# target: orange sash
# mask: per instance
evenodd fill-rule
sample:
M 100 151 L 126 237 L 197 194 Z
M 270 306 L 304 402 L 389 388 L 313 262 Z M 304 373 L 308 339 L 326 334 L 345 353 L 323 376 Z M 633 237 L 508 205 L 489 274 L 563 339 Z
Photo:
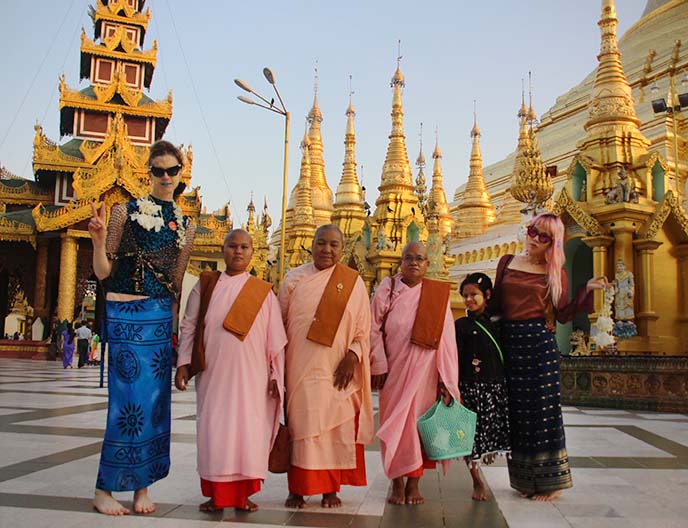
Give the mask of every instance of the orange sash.
M 439 345 L 444 325 L 446 308 L 449 298 L 451 285 L 448 283 L 424 278 L 422 284 L 422 288 L 411 336 L 411 343 L 429 349 L 437 349 Z
M 250 330 L 261 308 L 266 297 L 272 288 L 271 284 L 264 281 L 253 276 L 250 276 L 240 291 L 225 318 L 223 324 L 223 328 L 236 336 L 239 340 L 244 341 Z
M 344 265 L 337 263 L 325 288 L 315 313 L 314 319 L 307 335 L 307 339 L 326 346 L 331 347 L 334 340 L 349 299 L 358 276 L 358 272 Z

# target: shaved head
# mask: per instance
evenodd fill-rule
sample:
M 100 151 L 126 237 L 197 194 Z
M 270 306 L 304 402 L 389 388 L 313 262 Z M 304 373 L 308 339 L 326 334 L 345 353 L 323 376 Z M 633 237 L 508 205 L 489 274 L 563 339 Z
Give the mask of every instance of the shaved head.
M 402 251 L 402 257 L 408 253 L 413 249 L 420 251 L 423 255 L 427 256 L 427 251 L 425 247 L 421 242 L 417 241 L 412 241 L 407 243 L 404 247 Z
M 228 241 L 234 238 L 235 236 L 242 235 L 247 238 L 250 242 L 251 248 L 253 248 L 253 243 L 251 235 L 247 231 L 243 229 L 238 228 L 230 231 L 226 235 L 224 240 L 223 245 L 226 245 Z
M 339 227 L 333 224 L 326 224 L 319 226 L 314 235 L 314 240 L 318 238 L 324 231 L 331 230 L 338 233 L 341 242 L 344 243 L 344 237 L 342 232 Z

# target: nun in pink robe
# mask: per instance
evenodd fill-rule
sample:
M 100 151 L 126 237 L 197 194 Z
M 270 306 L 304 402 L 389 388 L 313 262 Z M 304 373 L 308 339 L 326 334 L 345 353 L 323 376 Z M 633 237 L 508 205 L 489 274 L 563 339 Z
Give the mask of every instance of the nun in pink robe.
M 197 469 L 202 481 L 203 494 L 213 488 L 214 508 L 230 506 L 245 507 L 241 504 L 231 504 L 233 498 L 250 495 L 260 489 L 260 481 L 267 477 L 269 453 L 277 433 L 281 414 L 281 398 L 284 388 L 284 352 L 286 337 L 277 300 L 273 293 L 268 293 L 244 342 L 223 328 L 224 318 L 249 277 L 247 272 L 232 276 L 222 272 L 213 291 L 205 318 L 204 336 L 206 368 L 196 376 L 197 424 Z M 198 283 L 191 291 L 182 323 L 178 362 L 178 366 L 190 364 L 200 302 L 200 288 Z M 268 386 L 271 380 L 277 380 L 279 398 L 269 397 Z M 219 497 L 224 496 L 229 503 L 217 503 Z M 236 483 L 232 486 L 222 486 L 223 483 Z
M 410 342 L 423 286 L 422 280 L 428 263 L 424 247 L 419 243 L 409 243 L 402 254 L 402 272 L 394 277 L 394 289 L 391 293 L 392 280 L 388 277 L 381 282 L 373 297 L 371 311 L 371 373 L 374 378 L 387 374 L 383 387 L 379 392 L 379 429 L 376 436 L 380 439 L 384 472 L 391 480 L 404 478 L 416 479 L 412 490 L 406 487 L 406 496 L 411 492 L 412 497 L 405 497 L 403 490 L 397 490 L 402 494 L 398 497 L 390 496 L 390 502 L 416 504 L 424 501 L 415 487 L 425 468 L 431 468 L 435 465 L 424 456 L 416 423 L 418 418 L 437 400 L 439 382 L 443 383 L 449 395 L 458 401 L 458 356 L 453 318 L 448 301 L 443 312 L 444 322 L 439 345 L 435 350 L 424 348 Z M 411 287 L 402 280 L 405 267 L 411 269 L 407 274 L 420 276 L 418 283 Z M 383 337 L 382 324 L 387 312 Z M 449 462 L 442 462 L 446 471 Z

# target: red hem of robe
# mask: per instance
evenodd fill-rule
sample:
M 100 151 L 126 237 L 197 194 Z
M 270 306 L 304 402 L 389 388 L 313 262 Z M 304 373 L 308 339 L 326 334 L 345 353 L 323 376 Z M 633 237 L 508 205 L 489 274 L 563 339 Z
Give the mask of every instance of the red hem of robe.
M 292 465 L 288 472 L 288 484 L 289 492 L 295 494 L 303 496 L 310 496 L 327 493 L 340 492 L 340 485 L 363 486 L 367 485 L 365 463 L 364 444 L 356 444 L 356 467 L 352 469 L 316 470 L 305 469 Z
M 423 462 L 421 466 L 417 469 L 409 473 L 403 475 L 403 477 L 412 478 L 422 478 L 425 469 L 436 469 L 436 461 L 434 461 L 427 459 L 425 453 L 423 453 Z
M 201 478 L 201 489 L 203 496 L 212 498 L 215 507 L 220 508 L 232 507 L 241 508 L 245 508 L 247 498 L 261 490 L 261 479 L 249 479 L 227 482 L 221 482 L 211 481 Z

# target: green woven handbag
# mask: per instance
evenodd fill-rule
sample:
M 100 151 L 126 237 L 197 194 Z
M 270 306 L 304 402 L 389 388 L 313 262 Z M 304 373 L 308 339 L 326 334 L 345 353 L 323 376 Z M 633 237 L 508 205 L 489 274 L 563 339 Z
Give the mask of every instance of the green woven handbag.
M 444 405 L 440 397 L 417 421 L 417 424 L 423 447 L 428 458 L 432 460 L 442 460 L 470 455 L 473 448 L 477 417 L 476 413 L 454 401 L 448 406 Z

